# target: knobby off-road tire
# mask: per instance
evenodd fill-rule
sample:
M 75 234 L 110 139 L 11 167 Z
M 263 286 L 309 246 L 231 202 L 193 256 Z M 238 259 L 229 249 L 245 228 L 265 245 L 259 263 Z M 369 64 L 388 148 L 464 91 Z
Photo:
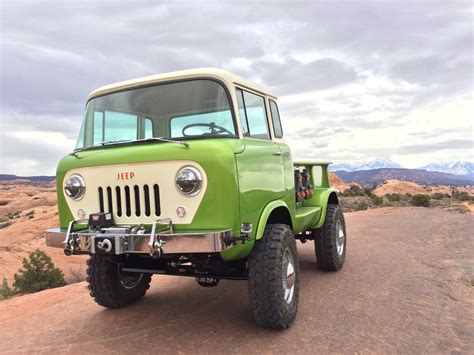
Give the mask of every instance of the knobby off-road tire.
M 299 265 L 295 240 L 292 230 L 287 225 L 279 224 L 271 224 L 266 227 L 263 237 L 256 242 L 248 261 L 249 282 L 249 293 L 251 306 L 256 323 L 261 327 L 276 329 L 284 329 L 289 327 L 295 318 L 297 311 L 299 295 Z
M 337 271 L 342 268 L 345 260 L 346 250 L 346 227 L 342 209 L 340 206 L 333 204 L 329 204 L 324 225 L 320 228 L 313 231 L 315 234 L 315 249 L 317 264 L 320 269 L 331 271 Z
M 119 264 L 114 261 L 111 256 L 105 255 L 91 255 L 87 262 L 87 280 L 90 294 L 94 299 L 96 303 L 104 307 L 113 308 L 120 308 L 136 302 L 144 296 L 150 285 L 152 274 L 143 274 L 122 272 Z

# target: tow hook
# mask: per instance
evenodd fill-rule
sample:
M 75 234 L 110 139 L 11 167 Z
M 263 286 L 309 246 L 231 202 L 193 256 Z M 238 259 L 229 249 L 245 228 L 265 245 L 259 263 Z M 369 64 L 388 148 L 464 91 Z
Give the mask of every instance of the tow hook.
M 153 243 L 153 247 L 151 248 L 150 249 L 150 255 L 157 259 L 161 257 L 162 251 L 162 246 L 167 242 L 162 240 L 158 240 Z
M 109 239 L 105 239 L 101 241 L 99 241 L 96 246 L 105 252 L 110 252 L 112 249 L 112 244 L 110 240 Z
M 71 256 L 77 248 L 78 251 L 80 248 L 79 246 L 80 242 L 78 236 L 74 234 L 72 234 L 68 242 L 65 246 L 64 250 L 63 250 L 65 255 L 67 256 Z

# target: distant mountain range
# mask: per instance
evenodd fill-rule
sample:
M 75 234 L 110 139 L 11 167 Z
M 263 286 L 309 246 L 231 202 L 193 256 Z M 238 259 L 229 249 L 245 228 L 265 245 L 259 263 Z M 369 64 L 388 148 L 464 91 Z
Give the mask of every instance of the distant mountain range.
M 400 164 L 383 158 L 379 158 L 379 159 L 364 163 L 358 164 L 350 162 L 346 163 L 342 163 L 330 165 L 330 171 L 348 171 L 350 172 L 364 170 L 368 170 L 386 168 L 404 168 Z
M 23 177 L 14 175 L 4 174 L 0 174 L 0 181 L 22 180 L 26 180 L 34 182 L 49 182 L 54 180 L 56 176 L 31 176 Z
M 348 162 L 350 163 L 343 163 L 330 165 L 330 171 L 344 171 L 351 172 L 364 170 L 383 169 L 405 169 L 404 167 L 397 163 L 390 160 L 381 158 L 370 162 L 359 164 Z M 423 170 L 447 173 L 457 175 L 468 177 L 474 177 L 474 163 L 461 161 L 455 161 L 457 162 L 439 163 L 433 163 L 417 168 L 417 170 Z
M 346 183 L 355 182 L 364 185 L 377 185 L 386 180 L 393 179 L 404 181 L 409 181 L 424 185 L 451 185 L 455 186 L 466 185 L 474 185 L 474 178 L 466 175 L 457 175 L 441 172 L 430 171 L 418 169 L 382 168 L 383 169 L 378 169 L 354 171 L 335 171 L 334 173 Z
M 470 162 L 458 161 L 457 162 L 445 163 L 432 163 L 422 167 L 420 169 L 431 171 L 435 171 L 449 173 L 457 175 L 467 176 L 474 177 L 474 163 Z

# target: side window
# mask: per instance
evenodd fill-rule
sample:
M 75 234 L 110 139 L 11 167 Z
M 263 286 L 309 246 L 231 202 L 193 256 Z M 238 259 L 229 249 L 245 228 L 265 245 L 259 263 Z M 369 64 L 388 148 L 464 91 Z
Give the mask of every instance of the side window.
M 149 118 L 145 118 L 145 126 L 144 139 L 151 138 L 153 137 L 153 121 Z
M 237 95 L 239 102 L 239 109 L 243 131 L 245 136 L 264 139 L 270 139 L 269 128 L 268 129 L 267 116 L 264 98 L 261 96 L 250 93 L 245 91 L 238 90 Z M 240 102 L 239 96 L 243 98 L 242 102 Z M 243 114 L 242 109 L 243 108 L 246 114 Z M 239 91 L 242 93 L 239 95 Z M 242 122 L 245 119 L 245 122 Z
M 276 102 L 272 100 L 269 101 L 270 105 L 270 108 L 273 125 L 275 136 L 277 138 L 282 138 L 283 136 L 283 132 L 278 109 Z

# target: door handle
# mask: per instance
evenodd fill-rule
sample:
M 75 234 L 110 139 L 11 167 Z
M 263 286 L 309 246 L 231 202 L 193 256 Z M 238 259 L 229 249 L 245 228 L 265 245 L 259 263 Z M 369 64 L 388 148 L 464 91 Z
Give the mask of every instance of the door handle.
M 275 152 L 271 155 L 278 156 L 289 157 L 290 155 L 290 153 L 288 152 L 283 152 L 283 153 L 280 151 L 276 151 L 278 152 Z

